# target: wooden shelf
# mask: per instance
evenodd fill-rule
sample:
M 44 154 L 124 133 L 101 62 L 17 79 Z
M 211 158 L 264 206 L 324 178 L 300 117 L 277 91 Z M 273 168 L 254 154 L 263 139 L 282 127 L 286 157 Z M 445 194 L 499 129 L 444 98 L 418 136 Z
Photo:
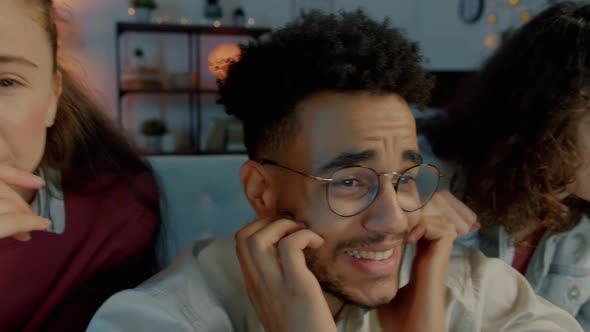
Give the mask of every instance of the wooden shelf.
M 219 92 L 215 89 L 153 89 L 148 88 L 144 89 L 123 89 L 119 91 L 119 96 L 121 97 L 127 94 L 202 94 L 209 93 L 213 94 Z
M 143 151 L 141 154 L 143 156 L 186 156 L 209 155 L 240 155 L 247 154 L 247 151 L 222 151 L 214 152 L 200 151 L 198 152 L 194 151 L 190 152 L 184 151 L 172 152 L 168 153 L 160 152 L 156 153 Z
M 139 32 L 162 33 L 195 33 L 209 35 L 221 35 L 244 36 L 250 36 L 257 37 L 263 34 L 272 31 L 268 28 L 263 28 L 259 27 L 253 28 L 246 28 L 226 26 L 216 27 L 205 25 L 193 25 L 171 24 L 141 23 L 125 22 L 117 22 L 117 34 L 121 34 L 125 32 Z
M 120 127 L 124 129 L 123 115 L 126 107 L 130 107 L 133 98 L 128 98 L 125 106 L 123 100 L 125 96 L 138 95 L 153 95 L 162 96 L 171 95 L 188 96 L 189 120 L 188 119 L 189 130 L 190 150 L 177 151 L 172 153 L 155 153 L 138 148 L 141 155 L 150 156 L 227 154 L 245 154 L 247 151 L 228 151 L 210 152 L 201 148 L 203 122 L 202 107 L 202 95 L 219 93 L 216 88 L 193 88 L 189 87 L 183 88 L 164 88 L 159 84 L 147 84 L 127 85 L 122 78 L 121 50 L 122 44 L 120 40 L 127 37 L 125 33 L 168 34 L 173 33 L 186 35 L 188 67 L 188 72 L 197 77 L 199 83 L 201 78 L 200 62 L 203 58 L 201 47 L 201 37 L 213 35 L 222 36 L 237 36 L 257 38 L 263 34 L 271 32 L 270 28 L 254 27 L 250 28 L 225 26 L 217 27 L 206 25 L 163 24 L 130 22 L 117 22 L 115 43 L 116 51 L 116 67 L 118 99 L 117 118 Z M 139 88 L 126 88 L 135 86 Z

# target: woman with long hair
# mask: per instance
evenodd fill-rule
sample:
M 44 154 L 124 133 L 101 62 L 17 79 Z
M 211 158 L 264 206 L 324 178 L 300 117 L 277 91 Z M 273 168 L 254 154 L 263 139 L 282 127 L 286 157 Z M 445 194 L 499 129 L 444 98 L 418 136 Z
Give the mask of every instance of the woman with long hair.
M 1 331 L 83 331 L 94 312 L 112 293 L 136 285 L 151 274 L 155 265 L 154 242 L 159 223 L 159 197 L 155 180 L 149 167 L 136 153 L 88 94 L 84 86 L 69 73 L 58 56 L 58 37 L 56 25 L 56 12 L 52 0 L 0 0 L 0 255 Z
M 488 255 L 501 258 L 525 275 L 537 293 L 574 315 L 586 330 L 590 330 L 590 47 L 590 4 L 567 2 L 548 8 L 516 32 L 495 52 L 462 93 L 458 103 L 421 126 L 436 156 L 456 170 L 451 190 L 466 202 L 477 214 L 482 227 L 478 233 L 466 237 L 462 242 L 476 244 Z

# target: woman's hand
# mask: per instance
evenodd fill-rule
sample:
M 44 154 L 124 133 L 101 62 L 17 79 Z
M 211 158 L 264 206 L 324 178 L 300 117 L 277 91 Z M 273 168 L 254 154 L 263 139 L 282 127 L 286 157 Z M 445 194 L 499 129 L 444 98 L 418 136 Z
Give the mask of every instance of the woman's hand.
M 37 190 L 45 185 L 43 179 L 29 172 L 18 169 L 11 166 L 0 164 L 0 239 L 5 238 L 12 237 L 20 241 L 27 241 L 31 239 L 30 232 L 44 230 L 49 228 L 51 223 L 48 219 L 40 217 L 33 213 L 28 202 L 23 199 L 16 189 L 19 188 L 33 190 Z
M 445 190 L 437 191 L 428 203 L 423 209 L 422 214 L 424 216 L 439 216 L 445 218 L 446 221 L 454 225 L 459 236 L 461 236 L 479 230 L 481 226 L 477 221 L 477 216 L 474 211 L 473 211 L 451 193 Z

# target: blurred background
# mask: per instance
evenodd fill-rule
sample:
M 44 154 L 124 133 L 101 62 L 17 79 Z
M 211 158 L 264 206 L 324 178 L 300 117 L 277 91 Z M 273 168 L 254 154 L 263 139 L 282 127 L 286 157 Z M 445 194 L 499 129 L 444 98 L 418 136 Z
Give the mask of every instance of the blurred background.
M 60 30 L 63 57 L 91 88 L 108 113 L 133 140 L 139 150 L 146 154 L 223 154 L 243 152 L 241 125 L 226 116 L 221 106 L 216 104 L 216 78 L 223 78 L 226 63 L 240 54 L 237 45 L 282 26 L 302 12 L 314 9 L 331 12 L 361 8 L 377 20 L 389 18 L 394 25 L 402 29 L 406 36 L 420 44 L 425 60 L 424 66 L 437 77 L 438 83 L 430 108 L 434 110 L 447 104 L 460 90 L 461 81 L 475 71 L 504 38 L 547 6 L 558 1 L 536 0 L 260 0 L 56 0 L 62 19 Z

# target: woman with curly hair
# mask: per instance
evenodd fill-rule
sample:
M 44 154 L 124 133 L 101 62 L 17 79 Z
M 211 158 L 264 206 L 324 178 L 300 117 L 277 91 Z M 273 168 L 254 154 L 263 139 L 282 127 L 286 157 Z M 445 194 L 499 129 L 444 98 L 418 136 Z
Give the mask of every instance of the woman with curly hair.
M 548 8 L 519 30 L 496 51 L 473 80 L 457 104 L 425 123 L 421 128 L 431 144 L 434 154 L 456 170 L 450 189 L 465 201 L 477 214 L 482 227 L 478 233 L 465 237 L 464 243 L 478 245 L 486 255 L 501 258 L 525 275 L 536 292 L 574 315 L 586 330 L 590 329 L 590 5 L 568 2 Z

